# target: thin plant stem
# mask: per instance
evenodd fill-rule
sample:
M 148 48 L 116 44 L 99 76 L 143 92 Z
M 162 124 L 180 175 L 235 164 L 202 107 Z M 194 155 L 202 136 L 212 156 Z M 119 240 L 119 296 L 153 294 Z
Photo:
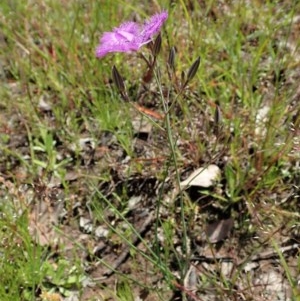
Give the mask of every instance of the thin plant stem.
M 166 100 L 163 93 L 162 88 L 156 68 L 155 67 L 154 73 L 155 79 L 158 86 L 160 96 L 163 107 L 165 114 L 165 124 L 167 135 L 167 137 L 171 152 L 171 157 L 174 165 L 176 178 L 176 183 L 178 187 L 179 192 L 180 204 L 181 212 L 180 212 L 182 227 L 183 236 L 182 247 L 184 252 L 188 250 L 187 241 L 187 228 L 185 222 L 184 206 L 183 199 L 183 193 L 180 187 L 180 176 L 178 171 L 177 154 L 176 156 L 175 142 L 172 134 L 172 130 L 170 116 L 170 109 Z M 186 268 L 186 264 L 185 267 L 180 269 L 182 280 L 184 277 Z M 169 97 L 169 91 L 168 93 L 168 99 Z M 181 265 L 181 262 L 178 263 Z

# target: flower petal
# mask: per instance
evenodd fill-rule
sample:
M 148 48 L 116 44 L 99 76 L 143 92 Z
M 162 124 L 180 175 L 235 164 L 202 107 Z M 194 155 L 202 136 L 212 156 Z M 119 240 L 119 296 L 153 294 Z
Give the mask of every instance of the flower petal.
M 112 32 L 105 32 L 101 38 L 98 46 L 96 50 L 96 56 L 100 58 L 111 52 L 126 52 L 137 51 L 141 46 L 150 42 L 153 35 L 159 32 L 160 29 L 168 16 L 167 10 L 153 16 L 141 26 L 135 22 L 126 22 L 122 24 L 118 27 L 114 28 Z
M 96 52 L 96 56 L 100 58 L 104 56 L 109 53 L 114 52 L 127 52 L 136 51 L 138 50 L 140 46 L 139 45 L 135 43 L 131 43 L 127 41 L 123 42 L 117 41 L 114 42 L 102 43 L 97 47 Z
M 138 34 L 140 30 L 140 26 L 135 22 L 126 22 L 122 24 L 119 27 L 114 29 L 114 32 L 122 34 L 126 33 L 126 35 L 130 35 L 133 36 L 138 35 Z
M 161 11 L 163 12 L 154 15 L 148 20 L 144 23 L 141 33 L 142 41 L 142 43 L 147 43 L 152 37 L 153 36 L 158 33 L 163 24 L 166 20 L 168 17 L 168 12 L 166 11 Z

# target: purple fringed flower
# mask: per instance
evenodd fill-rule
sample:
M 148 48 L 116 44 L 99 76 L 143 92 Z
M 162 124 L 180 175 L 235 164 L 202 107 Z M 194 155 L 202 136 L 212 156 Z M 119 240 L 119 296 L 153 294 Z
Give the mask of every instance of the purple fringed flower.
M 112 32 L 105 32 L 101 38 L 98 46 L 96 50 L 96 56 L 100 58 L 111 52 L 127 52 L 136 51 L 142 46 L 150 42 L 152 37 L 159 32 L 160 28 L 168 17 L 167 11 L 162 11 L 161 13 L 153 15 L 149 20 L 145 21 L 143 25 L 141 25 L 135 22 L 126 22 L 122 24 L 118 27 L 114 28 Z

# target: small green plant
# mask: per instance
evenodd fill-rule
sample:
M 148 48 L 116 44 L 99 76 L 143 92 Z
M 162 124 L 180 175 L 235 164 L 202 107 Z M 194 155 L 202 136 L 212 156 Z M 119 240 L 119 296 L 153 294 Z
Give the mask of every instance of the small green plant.
M 0 289 L 0 296 L 1 300 L 11 300 L 12 297 L 15 300 L 34 300 L 36 293 L 40 286 L 43 280 L 44 274 L 42 270 L 43 264 L 44 252 L 40 246 L 34 244 L 28 229 L 28 221 L 25 212 L 20 216 L 15 212 L 6 206 L 2 206 L 2 209 L 0 225 L 1 230 L 0 237 L 1 244 L 0 269 L 1 284 Z

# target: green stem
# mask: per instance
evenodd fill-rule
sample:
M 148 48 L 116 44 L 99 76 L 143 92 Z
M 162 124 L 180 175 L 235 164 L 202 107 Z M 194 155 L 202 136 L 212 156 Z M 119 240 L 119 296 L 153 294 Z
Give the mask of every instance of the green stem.
M 188 250 L 187 241 L 187 229 L 185 221 L 184 206 L 183 197 L 183 193 L 180 187 L 180 175 L 178 170 L 177 155 L 176 156 L 175 142 L 173 138 L 171 125 L 170 112 L 170 108 L 164 96 L 157 72 L 156 73 L 156 69 L 154 73 L 157 84 L 159 88 L 159 92 L 161 100 L 165 114 L 165 123 L 168 141 L 170 147 L 171 153 L 171 157 L 174 164 L 176 179 L 176 183 L 179 189 L 180 203 L 181 213 L 182 233 L 183 231 L 182 240 L 182 249 L 183 253 Z M 186 270 L 187 260 L 183 267 L 181 262 L 178 263 L 181 267 L 180 272 L 181 270 L 181 277 L 183 280 Z M 174 104 L 175 103 L 180 94 L 180 92 L 174 100 Z M 169 99 L 169 92 L 168 97 Z

